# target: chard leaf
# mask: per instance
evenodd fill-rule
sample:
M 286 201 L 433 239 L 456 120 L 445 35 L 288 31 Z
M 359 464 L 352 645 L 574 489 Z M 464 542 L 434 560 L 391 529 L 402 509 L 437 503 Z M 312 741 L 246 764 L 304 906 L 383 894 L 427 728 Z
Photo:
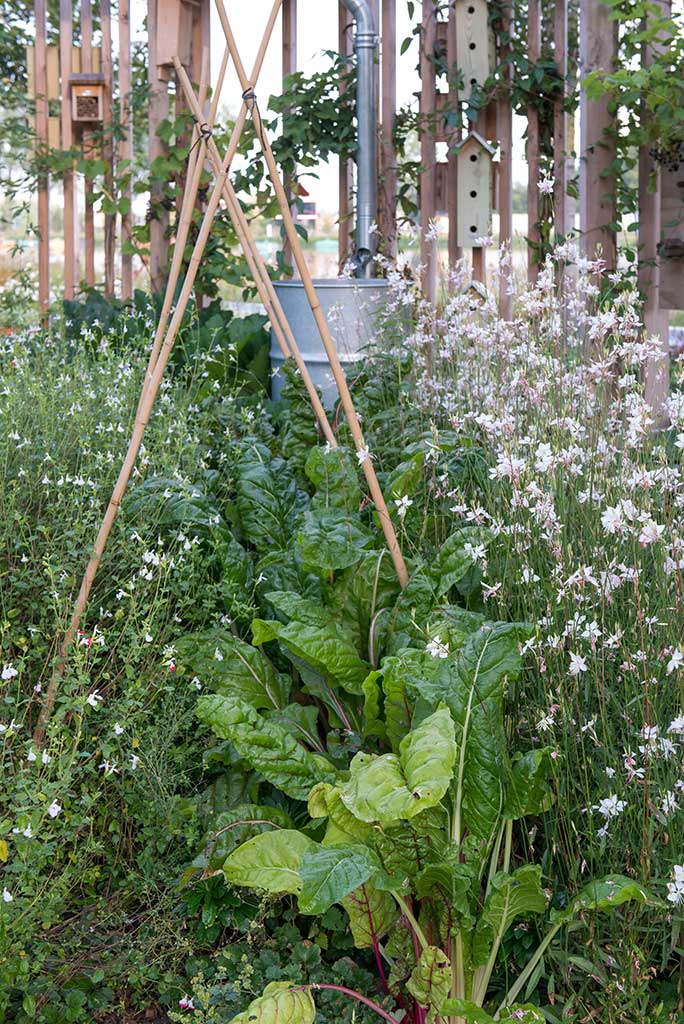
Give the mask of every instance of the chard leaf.
M 391 929 L 399 916 L 395 901 L 388 892 L 377 889 L 368 882 L 342 899 L 341 903 L 349 916 L 353 940 L 356 948 L 372 948 L 375 940 L 379 939 Z
M 314 819 L 328 817 L 326 833 L 321 845 L 326 846 L 348 843 L 352 844 L 369 842 L 374 834 L 372 826 L 357 819 L 342 802 L 340 789 L 327 783 L 320 783 L 311 790 L 308 800 L 309 816 Z
M 382 676 L 381 672 L 374 670 L 365 679 L 362 688 L 364 697 L 363 720 L 363 737 L 376 736 L 382 740 L 386 740 L 387 732 L 386 727 L 381 715 L 382 709 L 381 690 L 378 682 Z
M 341 786 L 342 802 L 361 821 L 386 823 L 413 818 L 422 811 L 438 804 L 448 789 L 451 780 L 456 750 L 453 721 L 447 707 L 442 707 L 404 737 L 399 748 L 399 754 L 371 755 L 361 752 L 355 756 L 350 765 L 350 779 Z
M 516 820 L 530 814 L 539 814 L 544 810 L 549 799 L 548 783 L 551 772 L 551 756 L 552 748 L 547 747 L 539 749 L 532 750 L 514 760 L 512 765 L 507 787 L 504 814 L 506 818 Z
M 268 596 L 277 609 L 290 616 L 292 621 L 286 624 L 276 620 L 254 619 L 252 626 L 254 643 L 258 645 L 276 638 L 297 657 L 302 658 L 316 671 L 339 682 L 342 687 L 352 694 L 361 695 L 364 681 L 371 667 L 359 656 L 354 636 L 342 624 L 331 620 L 329 613 L 319 605 L 291 594 L 273 594 Z
M 509 926 L 517 917 L 533 913 L 541 913 L 546 909 L 547 901 L 541 887 L 541 868 L 534 865 L 528 865 L 510 874 L 499 872 L 493 877 L 491 889 L 487 898 L 475 931 L 472 954 L 474 967 L 479 967 L 487 962 L 493 942 L 500 943 Z
M 314 508 L 341 508 L 351 512 L 357 511 L 361 501 L 361 493 L 358 478 L 358 470 L 349 453 L 342 447 L 330 450 L 318 446 L 311 449 L 305 463 L 305 474 L 314 485 L 317 492 L 312 502 Z
M 279 674 L 262 651 L 230 635 L 215 630 L 184 637 L 179 643 L 179 654 L 190 673 L 199 677 L 202 683 L 211 687 L 214 692 L 240 698 L 257 709 L 277 708 L 286 703 L 289 692 L 289 681 L 286 676 Z
M 209 725 L 217 735 L 232 742 L 238 754 L 242 758 L 285 794 L 299 800 L 305 800 L 312 787 L 322 780 L 333 782 L 337 775 L 332 764 L 323 757 L 305 750 L 293 737 L 292 730 L 274 721 L 267 721 L 249 705 L 237 698 L 217 695 L 201 697 L 198 703 L 198 717 Z
M 459 840 L 466 830 L 487 841 L 492 836 L 503 807 L 504 784 L 509 772 L 506 755 L 507 745 L 503 722 L 503 698 L 507 681 L 516 677 L 521 669 L 519 641 L 530 633 L 527 628 L 518 624 L 498 623 L 484 626 L 467 638 L 455 662 L 451 659 L 443 660 L 438 675 L 426 684 L 426 697 L 432 701 L 439 696 L 450 708 L 455 725 L 458 750 L 455 775 L 457 806 L 462 816 Z M 413 679 L 412 684 L 421 691 L 421 681 Z
M 437 806 L 420 813 L 409 822 L 404 821 L 376 830 L 375 849 L 384 871 L 392 881 L 392 888 L 402 885 L 407 878 L 414 879 L 431 859 L 439 860 L 444 856 L 445 839 L 448 820 L 444 808 Z M 381 884 L 376 880 L 376 886 Z
M 662 902 L 655 897 L 644 887 L 628 877 L 617 874 L 612 874 L 592 882 L 583 889 L 567 908 L 560 911 L 552 911 L 551 920 L 555 923 L 563 923 L 571 920 L 584 910 L 595 911 L 607 911 L 624 903 L 632 901 L 655 906 L 662 906 Z
M 299 866 L 302 888 L 298 898 L 300 912 L 307 914 L 321 914 L 365 883 L 377 870 L 378 866 L 369 849 L 361 845 L 345 845 L 325 846 L 314 845 L 304 853 Z
M 274 549 L 285 549 L 290 541 L 296 521 L 308 499 L 298 491 L 289 467 L 285 461 L 274 457 L 263 444 L 244 446 L 236 465 L 236 504 L 243 536 L 263 555 Z
M 467 546 L 475 547 L 481 545 L 487 546 L 491 539 L 491 533 L 485 528 L 477 526 L 465 526 L 450 535 L 440 549 L 430 570 L 430 574 L 435 586 L 438 598 L 442 598 L 471 571 L 475 562 Z
M 332 572 L 344 570 L 356 565 L 361 561 L 365 549 L 373 546 L 374 539 L 370 532 L 358 522 L 350 519 L 348 513 L 343 509 L 332 509 L 324 511 L 307 512 L 296 540 L 304 569 L 325 578 Z
M 290 981 L 276 981 L 267 985 L 262 996 L 252 1001 L 246 1010 L 232 1018 L 231 1024 L 313 1024 L 316 1014 L 315 1004 L 310 990 L 295 986 Z
M 428 1010 L 427 1017 L 427 1024 L 433 1024 L 440 1012 L 443 1003 L 448 996 L 451 985 L 451 965 L 449 960 L 442 950 L 434 946 L 427 946 L 422 952 L 420 958 L 407 983 L 407 989 L 420 1005 Z
M 277 829 L 294 829 L 294 823 L 289 816 L 277 807 L 249 804 L 243 804 L 229 810 L 220 813 L 211 821 L 211 830 L 205 840 L 205 844 L 209 849 L 209 865 L 213 870 L 218 870 L 232 851 L 256 835 L 271 832 Z
M 257 835 L 240 846 L 228 856 L 223 867 L 226 880 L 236 885 L 256 889 L 263 889 L 273 894 L 299 893 L 303 887 L 300 875 L 300 863 L 306 851 L 317 845 L 299 831 L 284 829 Z

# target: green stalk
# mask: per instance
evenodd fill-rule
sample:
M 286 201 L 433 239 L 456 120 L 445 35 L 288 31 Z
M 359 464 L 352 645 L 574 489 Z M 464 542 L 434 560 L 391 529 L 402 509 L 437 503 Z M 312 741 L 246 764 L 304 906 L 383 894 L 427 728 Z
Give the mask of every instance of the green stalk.
M 506 1007 L 511 1005 L 532 974 L 543 955 L 557 933 L 561 928 L 565 922 L 560 922 L 553 926 L 513 985 L 509 990 L 506 996 L 497 1010 L 497 1015 Z
M 402 912 L 409 922 L 423 950 L 427 948 L 429 944 L 421 928 L 412 911 L 406 902 L 396 891 L 392 891 L 391 894 L 398 904 Z

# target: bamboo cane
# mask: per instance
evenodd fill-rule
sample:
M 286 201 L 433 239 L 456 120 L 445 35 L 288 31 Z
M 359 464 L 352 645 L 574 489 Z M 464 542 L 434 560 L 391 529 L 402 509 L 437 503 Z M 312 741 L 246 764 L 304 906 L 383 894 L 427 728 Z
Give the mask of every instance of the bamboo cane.
M 257 136 L 261 143 L 271 179 L 281 211 L 287 237 L 315 320 L 322 340 L 367 482 L 402 588 L 408 581 L 408 574 L 391 519 L 364 439 L 344 373 L 335 348 L 325 316 L 319 302 L 294 224 L 286 195 L 254 95 L 253 88 L 247 77 L 222 0 L 216 0 L 216 5 L 231 56 L 243 90 L 243 109 L 248 107 L 253 118 Z
M 79 590 L 70 622 L 62 642 L 58 661 L 49 683 L 33 737 L 36 746 L 41 746 L 53 709 L 59 683 L 64 673 L 67 655 L 78 629 L 102 555 L 131 475 L 151 412 L 153 404 L 188 302 L 227 178 L 229 167 L 236 150 L 246 118 L 246 114 L 237 119 L 221 169 L 207 206 L 204 218 L 189 263 L 183 287 L 150 381 L 142 383 L 146 393 L 139 407 L 126 456 L 118 477 Z M 275 0 L 257 55 L 252 78 L 256 82 L 282 0 Z
M 264 262 L 254 242 L 245 216 L 230 181 L 226 181 L 224 196 L 228 210 L 260 297 L 269 317 L 284 357 L 293 357 L 301 375 L 315 413 L 325 437 L 332 448 L 337 448 L 337 442 L 307 367 L 303 359 Z M 198 117 L 199 107 L 188 76 L 178 58 L 173 58 L 176 72 L 187 102 L 194 114 Z M 209 158 L 217 174 L 222 163 L 214 138 L 208 137 Z

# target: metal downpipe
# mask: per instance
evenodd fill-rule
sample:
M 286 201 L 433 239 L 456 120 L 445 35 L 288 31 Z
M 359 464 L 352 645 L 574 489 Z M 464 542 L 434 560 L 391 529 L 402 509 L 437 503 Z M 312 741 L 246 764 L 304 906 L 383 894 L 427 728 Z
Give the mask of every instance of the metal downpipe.
M 355 38 L 354 47 L 357 63 L 357 79 L 356 102 L 358 151 L 357 158 L 357 223 L 356 232 L 357 250 L 353 261 L 356 276 L 361 278 L 369 276 L 376 247 L 375 226 L 377 217 L 376 127 L 377 121 L 376 98 L 376 61 L 378 46 L 378 39 L 372 11 L 367 0 L 342 0 L 355 19 Z

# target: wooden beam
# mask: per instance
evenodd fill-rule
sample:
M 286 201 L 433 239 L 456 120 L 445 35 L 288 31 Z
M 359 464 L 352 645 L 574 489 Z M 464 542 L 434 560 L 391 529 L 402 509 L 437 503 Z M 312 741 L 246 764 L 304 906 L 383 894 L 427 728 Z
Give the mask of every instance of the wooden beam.
M 554 140 L 554 235 L 556 242 L 568 234 L 567 214 L 567 169 L 568 165 L 567 148 L 567 115 L 565 109 L 567 90 L 568 58 L 568 21 L 567 0 L 555 0 L 554 19 L 554 59 L 557 71 L 563 83 L 563 92 L 554 102 Z
M 647 146 L 641 146 L 639 153 L 639 230 L 638 285 L 643 297 L 643 311 L 644 333 L 647 337 L 658 336 L 660 340 L 659 358 L 650 359 L 644 371 L 645 399 L 651 409 L 656 428 L 660 429 L 667 426 L 668 418 L 665 404 L 669 395 L 670 360 L 669 345 L 669 310 L 661 309 L 660 270 L 658 263 L 658 244 L 661 239 L 662 218 L 661 203 L 661 177 L 660 170 Z M 654 46 L 643 44 L 642 65 L 648 68 L 659 49 L 662 53 L 663 45 Z M 668 17 L 671 12 L 670 0 L 656 0 L 662 17 Z M 652 113 L 643 105 L 641 116 L 647 120 Z M 657 182 L 655 191 L 650 191 L 653 177 Z
M 396 0 L 382 0 L 381 51 L 381 173 L 380 177 L 381 183 L 378 222 L 382 252 L 390 259 L 396 258 L 397 246 L 397 197 L 396 152 L 394 144 L 394 123 L 397 99 L 396 75 L 397 71 L 396 46 Z
M 422 288 L 424 297 L 434 305 L 436 301 L 437 290 L 438 246 L 431 223 L 435 217 L 436 161 L 436 146 L 433 132 L 436 103 L 436 85 L 434 59 L 436 36 L 436 21 L 437 9 L 434 0 L 422 0 L 422 27 L 420 47 L 420 69 L 421 83 L 420 106 L 420 137 L 421 159 L 420 192 Z
M 539 263 L 539 248 L 541 239 L 539 227 L 539 198 L 538 183 L 540 175 L 540 131 L 538 110 L 531 102 L 527 109 L 527 161 L 528 169 L 527 206 L 528 226 L 527 230 L 528 244 L 528 280 L 532 283 L 536 281 Z M 539 0 L 528 0 L 527 43 L 529 65 L 537 65 L 541 56 L 541 13 Z
M 103 114 L 104 135 L 103 152 L 106 167 L 105 176 L 105 191 L 112 196 L 115 192 L 114 179 L 114 165 L 115 157 L 111 127 L 113 110 L 113 72 L 112 49 L 111 14 L 110 0 L 100 0 L 101 28 L 101 60 L 104 79 Z M 104 218 L 104 290 L 106 296 L 113 297 L 115 286 L 116 215 L 105 213 Z
M 513 188 L 513 121 L 511 97 L 511 66 L 507 64 L 504 75 L 504 82 L 497 99 L 497 132 L 500 150 L 498 187 L 499 247 L 506 246 L 512 258 L 513 218 L 512 198 Z M 501 317 L 506 320 L 512 319 L 512 296 L 510 290 L 509 278 L 512 274 L 512 261 L 509 272 L 499 274 L 499 308 Z M 505 6 L 501 28 L 502 34 L 507 34 L 510 29 L 511 8 Z M 510 44 L 499 41 L 499 61 L 503 62 L 510 54 Z
M 34 63 L 34 81 L 36 101 L 36 131 L 38 148 L 43 149 L 48 147 L 48 98 L 47 15 L 46 0 L 35 0 L 35 40 Z M 50 248 L 49 225 L 49 176 L 47 172 L 39 175 L 38 182 L 37 215 L 39 236 L 38 249 L 38 270 L 39 274 L 38 295 L 41 314 L 46 315 L 50 300 Z
M 600 254 L 609 269 L 615 267 L 617 255 L 617 240 L 614 226 L 617 216 L 615 195 L 616 184 L 613 166 L 616 157 L 615 120 L 609 109 L 609 98 L 590 99 L 582 88 L 580 102 L 580 229 L 583 251 L 591 260 Z M 580 64 L 582 78 L 594 70 L 612 71 L 616 57 L 618 24 L 611 16 L 611 8 L 600 0 L 580 0 Z
M 131 166 L 133 150 L 133 128 L 130 98 L 132 85 L 131 68 L 130 0 L 119 0 L 119 114 L 123 132 L 119 145 L 118 161 L 120 169 L 124 177 L 124 184 L 120 185 L 120 197 L 132 202 Z M 130 210 L 121 214 L 121 297 L 126 301 L 133 297 L 133 255 L 123 250 L 132 239 L 132 217 Z
M 353 170 L 351 161 L 340 159 L 339 166 L 339 220 L 338 243 L 338 257 L 340 269 L 347 263 L 352 253 L 352 223 L 351 218 L 352 208 Z M 338 7 L 338 44 L 339 52 L 345 56 L 350 56 L 353 51 L 353 21 L 350 13 L 340 0 Z
M 297 0 L 283 0 L 282 9 L 282 76 L 284 81 L 287 76 L 294 73 L 297 69 Z M 289 266 L 293 265 L 292 249 L 286 237 L 283 242 L 283 252 L 284 260 Z M 288 197 L 292 201 L 291 182 L 286 179 L 285 186 Z M 296 205 L 291 202 L 291 208 L 296 220 Z
M 157 127 L 169 114 L 168 83 L 160 78 L 157 63 L 157 26 L 158 0 L 148 0 L 148 30 L 149 48 L 148 81 L 151 91 L 148 116 L 149 154 L 150 163 L 165 153 L 165 148 L 157 133 Z M 164 189 L 160 184 L 151 189 L 151 206 L 155 209 L 150 220 L 150 271 L 151 287 L 153 292 L 163 291 L 167 268 L 169 247 L 168 234 L 169 219 L 168 212 L 160 207 Z
M 72 66 L 73 24 L 72 0 L 60 0 L 60 63 L 61 85 L 62 146 L 66 150 L 71 149 L 73 142 L 73 132 L 71 106 L 71 92 L 69 82 Z M 63 173 L 63 186 L 64 262 L 64 298 L 69 300 L 74 298 L 77 274 L 76 261 L 76 224 L 74 171 L 70 165 Z
M 93 287 L 95 283 L 95 245 L 94 222 L 94 202 L 92 182 L 91 178 L 86 174 L 84 183 L 85 189 L 84 220 L 84 251 L 85 281 L 88 286 Z M 80 9 L 81 49 L 81 70 L 85 73 L 93 72 L 92 36 L 93 26 L 91 0 L 81 0 Z M 82 141 L 83 154 L 86 159 L 92 159 L 97 154 L 92 130 L 83 130 Z
M 449 70 L 449 83 L 448 102 L 449 110 L 459 110 L 459 122 L 448 133 L 447 142 L 449 147 L 447 155 L 448 175 L 447 200 L 448 228 L 448 260 L 450 269 L 462 258 L 463 252 L 458 243 L 458 156 L 455 148 L 462 136 L 460 117 L 459 95 L 452 78 L 458 65 L 457 58 L 457 20 L 455 6 L 450 6 L 447 27 L 447 62 Z

